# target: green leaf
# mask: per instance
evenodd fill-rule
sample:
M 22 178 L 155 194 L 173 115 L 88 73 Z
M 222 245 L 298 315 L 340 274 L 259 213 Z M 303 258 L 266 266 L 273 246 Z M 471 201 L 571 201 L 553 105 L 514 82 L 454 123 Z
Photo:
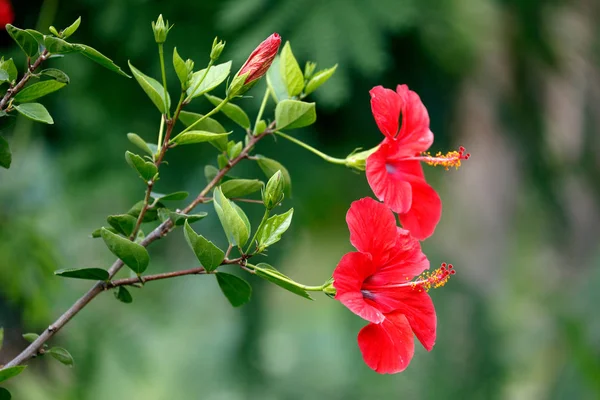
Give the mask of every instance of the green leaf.
M 209 272 L 214 270 L 219 266 L 220 266 L 225 257 L 224 252 L 211 242 L 202 236 L 197 234 L 191 227 L 186 220 L 184 227 L 184 234 L 187 242 L 195 254 L 202 266 Z
M 220 187 L 222 192 L 225 197 L 230 198 L 239 198 L 258 191 L 262 189 L 264 185 L 262 181 L 255 179 L 233 179 L 223 183 Z
M 8 73 L 9 77 L 8 81 L 12 82 L 16 80 L 18 76 L 18 72 L 13 60 L 11 59 L 6 60 L 1 64 L 0 68 Z
M 44 45 L 44 34 L 41 33 L 41 32 L 31 29 L 25 29 L 26 33 L 27 32 L 37 41 L 38 45 Z
M 10 24 L 6 24 L 5 28 L 8 33 L 24 52 L 28 57 L 34 57 L 38 52 L 39 47 L 38 43 L 34 37 L 28 32 L 24 30 L 17 28 Z
M 12 398 L 11 394 L 10 393 L 7 389 L 3 388 L 0 388 L 0 400 L 11 400 Z
M 162 114 L 166 114 L 166 110 L 170 107 L 170 99 L 169 95 L 165 101 L 165 92 L 163 86 L 156 80 L 144 74 L 136 68 L 129 62 L 129 66 L 132 72 L 134 77 L 145 92 L 158 109 Z
M 117 232 L 122 234 L 128 237 L 132 234 L 135 228 L 137 222 L 137 218 L 131 215 L 127 214 L 122 214 L 120 215 L 112 215 L 107 217 L 107 221 Z
M 223 293 L 229 301 L 234 307 L 238 307 L 246 303 L 250 300 L 252 289 L 248 282 L 241 278 L 234 275 L 221 272 L 215 274 L 219 285 Z
M 178 145 L 194 144 L 198 143 L 209 142 L 214 142 L 227 137 L 230 132 L 226 133 L 214 133 L 205 131 L 197 130 L 192 130 L 178 135 L 170 141 L 172 143 Z
M 181 83 L 182 87 L 185 85 L 188 80 L 188 69 L 186 65 L 185 61 L 178 53 L 176 48 L 174 48 L 173 55 L 173 64 L 176 74 L 178 78 Z
M 66 73 L 58 69 L 54 68 L 49 68 L 41 71 L 40 74 L 43 75 L 50 77 L 55 80 L 63 83 L 68 84 L 70 83 L 70 79 Z
M 333 66 L 333 67 L 319 71 L 310 79 L 306 86 L 304 91 L 305 95 L 307 95 L 313 92 L 322 85 L 333 75 L 337 68 L 337 64 Z
M 169 210 L 165 208 L 158 209 L 159 219 L 162 221 L 171 220 L 175 226 L 182 226 L 187 220 L 190 224 L 196 222 L 204 218 L 208 215 L 206 212 L 203 212 L 195 214 L 186 214 L 179 212 Z
M 78 269 L 74 268 L 72 269 L 63 269 L 55 271 L 54 274 L 63 277 L 80 279 L 105 281 L 109 279 L 109 274 L 106 270 L 98 268 L 86 268 Z
M 52 36 L 45 35 L 43 43 L 47 50 L 52 54 L 64 54 L 77 53 L 82 51 L 82 48 L 77 45 L 69 43 L 62 39 Z
M 152 208 L 147 210 L 143 218 L 142 222 L 146 223 L 149 222 L 156 221 L 158 218 L 157 208 L 158 209 L 165 206 L 159 202 Z M 144 201 L 139 201 L 131 207 L 131 208 L 127 213 L 137 219 L 144 205 Z M 108 229 L 111 230 L 112 228 Z
M 39 335 L 35 333 L 25 333 L 27 334 L 23 334 L 22 336 L 27 342 L 32 343 L 39 338 Z
M 0 136 L 0 164 L 3 168 L 7 169 L 10 167 L 12 160 L 12 154 L 8 143 L 5 139 Z
M 66 83 L 55 80 L 47 80 L 39 82 L 29 85 L 15 95 L 14 101 L 22 103 L 29 102 L 37 99 L 54 92 L 66 86 Z
M 193 98 L 200 96 L 211 91 L 223 82 L 229 76 L 232 62 L 228 60 L 228 62 L 212 66 L 209 70 L 206 76 L 195 91 L 192 93 L 198 83 L 202 78 L 206 72 L 206 68 L 192 74 L 191 82 L 187 94 Z
M 138 275 L 145 271 L 150 261 L 148 251 L 142 246 L 128 240 L 111 232 L 104 228 L 101 228 L 101 235 L 105 243 L 110 251 L 121 260 Z
M 266 248 L 280 240 L 282 235 L 289 227 L 291 223 L 293 214 L 293 209 L 291 209 L 282 215 L 275 215 L 267 219 L 257 236 L 258 246 L 259 253 L 261 252 Z
M 240 155 L 241 152 L 243 148 L 243 145 L 241 141 L 239 142 L 229 141 L 227 145 L 227 155 L 228 159 L 232 160 Z
M 302 91 L 304 87 L 304 76 L 298 63 L 292 52 L 289 41 L 287 41 L 282 49 L 280 57 L 280 73 L 289 95 L 291 97 L 299 95 Z
M 49 124 L 53 124 L 54 122 L 52 118 L 46 108 L 42 104 L 36 103 L 28 103 L 24 104 L 14 105 L 14 107 L 20 114 L 34 121 Z
M 194 127 L 195 130 L 197 130 L 215 133 L 225 133 L 227 132 L 223 126 L 217 121 L 209 117 L 206 117 L 196 125 Z M 183 111 L 180 114 L 179 119 L 186 127 L 191 125 L 200 119 L 204 116 L 201 114 Z M 227 144 L 227 137 L 221 137 L 209 142 L 214 146 L 221 151 L 225 151 Z
M 248 240 L 250 233 L 249 223 L 243 211 L 240 213 L 241 209 L 227 199 L 223 194 L 219 188 L 216 188 L 213 195 L 214 199 L 213 203 L 218 216 L 221 223 L 227 236 L 229 243 L 242 247 Z
M 207 181 L 207 183 L 209 183 L 218 175 L 219 171 L 220 170 L 212 165 L 206 165 L 204 170 L 204 174 Z
M 114 294 L 117 299 L 122 302 L 128 304 L 132 303 L 133 299 L 131 295 L 128 290 L 124 287 L 120 286 Z
M 127 74 L 109 58 L 105 56 L 95 49 L 89 46 L 81 44 L 76 44 L 79 46 L 81 54 L 107 69 L 128 78 L 131 78 L 131 76 Z
M 61 35 L 58 31 L 54 26 L 50 26 L 49 29 L 50 32 L 54 35 L 58 37 L 62 36 Z
M 125 157 L 128 164 L 137 171 L 140 177 L 146 182 L 151 181 L 158 172 L 158 169 L 154 163 L 145 160 L 140 156 L 130 152 L 126 151 Z
M 312 125 L 316 120 L 316 114 L 315 103 L 310 103 L 294 100 L 283 100 L 277 104 L 275 112 L 277 128 L 278 130 L 287 129 L 294 129 Z
M 189 193 L 184 191 L 177 191 L 179 192 L 175 192 L 168 194 L 163 194 L 155 192 L 151 192 L 151 197 L 156 200 L 159 201 L 176 201 L 185 200 L 189 195 Z
M 45 352 L 63 364 L 67 366 L 72 367 L 74 363 L 73 357 L 71 355 L 66 349 L 58 347 L 53 347 Z
M 0 350 L 1 350 L 3 346 L 4 334 L 4 328 L 2 327 L 0 327 Z
M 151 156 L 155 155 L 154 154 L 152 150 L 144 140 L 138 135 L 134 133 L 128 133 L 127 136 L 128 140 L 139 148 Z
M 63 30 L 62 33 L 62 39 L 66 39 L 76 32 L 76 31 L 80 25 L 81 21 L 81 17 L 79 17 L 75 22 L 68 27 Z
M 0 83 L 6 82 L 10 80 L 8 72 L 3 69 L 0 69 Z
M 26 367 L 27 366 L 13 366 L 15 367 L 11 367 L 0 370 L 0 383 L 20 374 Z
M 281 75 L 281 60 L 279 54 L 274 60 L 266 75 L 267 79 L 267 84 L 271 90 L 271 94 L 274 99 L 276 103 L 289 98 L 286 86 Z
M 101 236 L 101 231 L 102 229 L 106 229 L 113 233 L 118 233 L 115 229 L 111 227 L 107 228 L 102 227 L 95 230 L 91 233 L 91 237 L 94 238 L 100 238 Z
M 285 185 L 285 194 L 287 197 L 291 197 L 291 190 L 292 188 L 290 175 L 286 168 L 280 163 L 278 161 L 265 157 L 261 155 L 256 155 L 256 160 L 259 166 L 269 180 L 279 169 L 281 171 L 284 179 Z
M 254 267 L 256 275 L 273 283 L 289 291 L 302 297 L 307 299 L 312 300 L 312 299 L 308 292 L 301 288 L 297 286 L 296 282 L 291 279 L 277 270 L 273 267 L 265 263 L 260 263 Z
M 224 114 L 230 119 L 245 129 L 249 129 L 251 125 L 250 120 L 247 114 L 238 106 L 232 103 L 228 103 L 219 110 Z M 222 102 L 222 99 L 211 95 L 205 94 L 205 96 L 212 104 L 216 106 Z

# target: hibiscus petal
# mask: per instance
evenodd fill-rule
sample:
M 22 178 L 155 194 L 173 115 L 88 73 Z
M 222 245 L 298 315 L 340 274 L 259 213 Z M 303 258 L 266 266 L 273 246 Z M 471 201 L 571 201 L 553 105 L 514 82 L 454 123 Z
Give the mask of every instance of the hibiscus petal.
M 391 139 L 395 137 L 399 129 L 399 121 L 401 110 L 403 106 L 403 102 L 401 97 L 397 93 L 390 89 L 383 88 L 382 86 L 377 86 L 370 90 L 372 112 L 378 127 L 385 136 Z
M 368 321 L 376 323 L 381 322 L 384 318 L 383 314 L 376 308 L 366 301 L 361 290 L 363 282 L 366 278 L 374 273 L 376 269 L 369 254 L 357 252 L 350 252 L 343 256 L 334 271 L 333 275 L 334 281 L 333 285 L 336 290 L 336 294 L 335 299 L 338 300 L 354 313 Z
M 430 121 L 428 113 L 418 94 L 408 89 L 407 85 L 398 85 L 396 92 L 403 99 L 402 120 L 402 126 L 398 135 L 397 139 L 404 149 L 410 149 L 416 153 L 424 152 L 430 147 L 434 139 L 433 134 L 430 130 Z
M 371 254 L 374 265 L 378 265 L 386 261 L 390 250 L 394 248 L 397 234 L 397 229 L 396 220 L 393 214 L 386 205 L 378 202 L 371 198 L 363 198 L 353 202 L 346 216 L 346 220 L 350 231 L 350 241 L 357 250 Z
M 401 372 L 409 365 L 414 353 L 414 343 L 413 334 L 409 324 L 405 316 L 399 313 L 386 314 L 385 320 L 380 324 L 369 324 L 360 331 L 358 335 L 358 344 L 363 356 L 365 363 L 372 369 L 381 374 L 388 373 L 388 374 Z
M 399 215 L 400 222 L 405 229 L 409 230 L 413 237 L 419 240 L 423 240 L 432 235 L 441 217 L 442 207 L 441 199 L 434 189 L 424 181 L 416 181 L 411 182 L 412 188 L 412 201 L 411 208 L 406 212 Z

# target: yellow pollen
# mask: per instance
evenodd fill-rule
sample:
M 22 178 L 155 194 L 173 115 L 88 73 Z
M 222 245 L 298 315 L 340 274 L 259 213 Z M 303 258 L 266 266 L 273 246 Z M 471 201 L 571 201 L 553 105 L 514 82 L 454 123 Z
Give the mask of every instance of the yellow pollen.
M 455 167 L 457 170 L 461 165 L 461 160 L 468 160 L 470 156 L 469 152 L 465 154 L 465 149 L 461 146 L 458 151 L 451 151 L 444 155 L 440 151 L 434 156 L 428 152 L 422 153 L 422 160 L 426 163 L 431 166 L 441 166 L 447 170 L 452 167 Z
M 419 293 L 423 290 L 428 291 L 432 288 L 438 288 L 443 286 L 447 283 L 450 278 L 450 276 L 456 274 L 453 265 L 451 264 L 442 263 L 441 267 L 432 272 L 425 272 L 421 275 L 414 281 L 410 283 L 413 288 L 419 288 Z

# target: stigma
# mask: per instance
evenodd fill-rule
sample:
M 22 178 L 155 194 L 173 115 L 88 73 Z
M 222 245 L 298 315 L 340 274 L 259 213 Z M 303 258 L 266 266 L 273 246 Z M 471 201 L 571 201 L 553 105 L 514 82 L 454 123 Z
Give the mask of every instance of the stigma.
M 410 283 L 414 290 L 415 289 L 421 291 L 423 290 L 428 291 L 432 288 L 439 288 L 443 286 L 447 283 L 451 276 L 457 273 L 452 264 L 441 263 L 441 267 L 431 272 L 426 272 L 421 275 L 414 281 Z

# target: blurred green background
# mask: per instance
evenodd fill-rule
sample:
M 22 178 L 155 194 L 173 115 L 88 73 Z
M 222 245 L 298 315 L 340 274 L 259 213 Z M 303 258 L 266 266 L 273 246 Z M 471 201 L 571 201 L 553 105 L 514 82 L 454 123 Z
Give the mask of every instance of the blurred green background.
M 145 73 L 160 76 L 150 23 L 160 12 L 175 25 L 166 46 L 204 66 L 215 34 L 228 42 L 222 60 L 233 58 L 235 72 L 255 45 L 275 30 L 290 42 L 299 61 L 314 60 L 323 68 L 339 63 L 337 74 L 312 97 L 317 102 L 318 124 L 294 134 L 334 156 L 343 157 L 357 147 L 369 148 L 382 139 L 370 112 L 368 89 L 379 84 L 390 87 L 404 82 L 420 94 L 429 111 L 435 139 L 432 151 L 445 151 L 463 144 L 473 156 L 459 171 L 426 170 L 429 179 L 442 196 L 445 211 L 435 235 L 422 244 L 433 265 L 452 261 L 459 273 L 444 288 L 431 292 L 438 314 L 438 342 L 430 354 L 419 346 L 408 370 L 395 376 L 378 376 L 363 363 L 355 338 L 364 322 L 335 301 L 318 295 L 313 303 L 253 278 L 252 302 L 239 309 L 231 309 L 211 277 L 200 276 L 152 283 L 134 293 L 133 305 L 120 304 L 108 292 L 94 301 L 52 341 L 71 350 L 77 366 L 70 370 L 51 360 L 32 361 L 29 371 L 8 384 L 16 399 L 365 399 L 600 399 L 600 319 L 596 310 L 600 297 L 600 135 L 600 3 L 593 0 L 376 0 L 207 0 L 203 1 L 113 0 L 16 0 L 16 26 L 46 29 L 50 25 L 65 27 L 80 15 L 84 21 L 73 39 L 94 46 L 124 68 L 128 59 Z M 124 161 L 123 152 L 131 148 L 125 133 L 133 131 L 154 142 L 160 116 L 134 80 L 124 79 L 76 55 L 48 62 L 71 76 L 70 86 L 42 100 L 54 116 L 54 126 L 42 126 L 19 118 L 8 138 L 15 154 L 12 169 L 0 171 L 0 323 L 7 331 L 1 364 L 26 346 L 21 333 L 42 330 L 89 287 L 88 283 L 54 278 L 52 270 L 70 267 L 107 267 L 114 259 L 101 242 L 88 237 L 111 214 L 123 212 L 142 197 L 144 188 Z M 269 253 L 269 262 L 302 283 L 319 284 L 328 278 L 342 255 L 351 249 L 344 217 L 351 201 L 371 194 L 363 174 L 324 162 L 287 141 L 264 140 L 257 152 L 284 162 L 291 174 L 295 192 L 286 205 L 296 208 L 292 228 Z M 204 186 L 203 166 L 216 163 L 212 147 L 197 145 L 171 151 L 157 191 L 197 191 Z M 150 248 L 152 273 L 196 266 L 179 230 Z M 194 226 L 222 244 L 225 238 L 213 216 Z M 4 31 L 0 35 L 1 53 L 25 62 Z M 241 103 L 254 114 L 258 109 L 264 81 Z M 236 176 L 258 176 L 260 171 L 250 161 L 235 168 Z M 243 205 L 256 225 L 262 213 L 260 206 Z M 191 109 L 204 112 L 210 105 L 200 100 Z M 173 72 L 168 77 L 172 89 L 177 83 Z

